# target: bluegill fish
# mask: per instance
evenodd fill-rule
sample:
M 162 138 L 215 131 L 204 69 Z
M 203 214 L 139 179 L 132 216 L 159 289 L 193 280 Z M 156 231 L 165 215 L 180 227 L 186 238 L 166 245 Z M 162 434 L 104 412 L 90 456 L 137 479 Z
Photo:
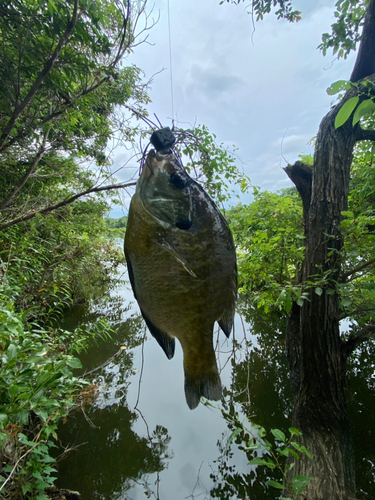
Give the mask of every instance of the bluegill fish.
M 185 393 L 188 406 L 193 409 L 198 405 L 201 396 L 214 400 L 220 400 L 222 391 L 213 345 L 213 328 L 216 320 L 228 338 L 232 328 L 237 294 L 237 272 L 235 248 L 230 230 L 224 218 L 212 200 L 202 187 L 189 176 L 172 154 L 165 155 L 151 151 L 144 165 L 130 206 L 125 239 L 125 252 L 131 284 L 147 326 L 170 360 L 174 356 L 175 338 L 180 341 L 183 350 L 185 379 Z

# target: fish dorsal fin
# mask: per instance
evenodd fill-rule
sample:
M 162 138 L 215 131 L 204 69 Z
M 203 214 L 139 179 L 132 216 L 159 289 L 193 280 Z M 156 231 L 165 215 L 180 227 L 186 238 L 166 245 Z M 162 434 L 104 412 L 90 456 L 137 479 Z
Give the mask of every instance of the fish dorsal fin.
M 150 332 L 157 341 L 162 348 L 168 358 L 169 359 L 173 358 L 175 350 L 175 339 L 169 336 L 164 332 L 155 326 L 148 318 L 143 311 L 141 311 L 144 319 Z

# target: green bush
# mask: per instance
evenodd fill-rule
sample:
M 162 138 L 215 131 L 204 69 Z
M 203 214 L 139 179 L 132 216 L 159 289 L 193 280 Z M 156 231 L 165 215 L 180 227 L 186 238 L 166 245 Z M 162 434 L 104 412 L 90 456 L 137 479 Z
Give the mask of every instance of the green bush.
M 21 316 L 14 313 L 10 301 L 5 305 L 0 305 L 0 354 L 1 360 L 0 383 L 0 437 L 2 461 L 2 468 L 0 478 L 0 493 L 7 498 L 22 498 L 26 494 L 38 500 L 48 499 L 43 491 L 54 483 L 56 470 L 53 466 L 55 460 L 50 453 L 57 438 L 56 430 L 59 420 L 67 415 L 70 409 L 76 405 L 77 397 L 89 383 L 82 378 L 74 376 L 73 370 L 81 367 L 81 362 L 74 354 L 86 348 L 91 340 L 98 336 L 109 336 L 110 328 L 103 319 L 87 328 L 78 328 L 74 332 L 46 330 L 33 323 L 27 330 L 21 320 Z M 3 304 L 7 297 L 3 294 Z

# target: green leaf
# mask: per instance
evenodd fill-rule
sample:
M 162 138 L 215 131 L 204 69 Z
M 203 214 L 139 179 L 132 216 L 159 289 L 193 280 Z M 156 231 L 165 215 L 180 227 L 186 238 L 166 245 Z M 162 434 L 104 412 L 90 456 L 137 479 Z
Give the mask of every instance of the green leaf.
M 52 375 L 51 372 L 47 371 L 43 372 L 37 377 L 36 382 L 36 387 L 38 388 L 45 384 L 48 380 L 49 381 Z
M 241 433 L 242 429 L 243 428 L 236 428 L 232 433 L 228 439 L 227 444 L 228 445 Z
M 302 453 L 303 453 L 310 458 L 312 458 L 310 453 L 308 451 L 305 446 L 301 445 L 298 443 L 293 441 L 291 444 L 296 450 Z
M 345 298 L 341 301 L 341 305 L 344 307 L 348 307 L 352 304 L 352 300 L 348 298 Z
M 22 425 L 28 425 L 29 421 L 29 412 L 26 410 L 20 410 L 15 416 L 18 423 L 19 423 Z
M 291 311 L 293 302 L 291 298 L 289 297 L 288 296 L 285 300 L 284 305 L 284 309 L 287 314 Z
M 7 425 L 8 421 L 8 415 L 4 413 L 0 413 L 0 428 L 4 428 Z
M 294 450 L 290 448 L 287 448 L 287 449 L 291 455 L 292 454 L 295 457 L 293 458 L 299 459 L 299 457 L 298 453 Z
M 291 428 L 290 426 L 289 431 L 291 435 L 295 435 L 299 436 L 302 435 L 302 432 L 296 428 L 292 427 Z
M 250 465 L 268 465 L 268 462 L 266 460 L 256 457 L 252 459 L 247 463 Z
M 281 489 L 280 490 L 284 489 L 284 486 L 280 483 L 276 481 L 272 480 L 267 480 L 266 483 L 269 486 L 271 486 L 277 489 Z
M 69 367 L 77 369 L 82 368 L 82 364 L 80 360 L 77 358 L 73 357 L 69 357 L 67 361 L 67 364 Z
M 261 448 L 261 445 L 259 444 L 250 444 L 244 449 L 249 450 L 256 450 Z
M 358 104 L 359 98 L 358 96 L 355 96 L 346 101 L 341 107 L 338 112 L 335 119 L 335 127 L 336 129 L 345 124 Z
M 283 442 L 287 441 L 286 440 L 286 437 L 284 433 L 281 430 L 277 429 L 271 429 L 271 432 L 275 438 Z
M 293 490 L 296 495 L 298 495 L 302 494 L 305 490 L 310 481 L 314 479 L 306 476 L 299 475 L 295 475 L 292 480 L 292 484 Z
M 331 84 L 326 90 L 328 95 L 334 95 L 341 91 L 342 90 L 349 90 L 351 86 L 350 82 L 349 82 L 345 80 L 340 80 Z
M 11 343 L 8 347 L 7 352 L 9 359 L 14 359 L 16 358 L 18 353 L 18 349 L 17 349 L 16 345 Z
M 40 417 L 43 422 L 46 422 L 48 418 L 48 416 L 49 416 L 47 411 L 43 410 L 38 410 L 40 411 L 35 411 L 36 414 Z
M 21 486 L 23 494 L 26 495 L 26 493 L 32 493 L 33 488 L 31 483 L 29 481 Z
M 323 289 L 319 287 L 316 287 L 315 289 L 315 293 L 319 296 L 321 296 L 323 292 Z
M 49 496 L 48 498 L 44 493 L 40 492 L 35 498 L 37 499 L 35 500 L 49 500 Z M 45 487 L 47 487 L 50 485 L 46 483 L 44 484 L 48 485 Z
M 353 116 L 353 126 L 357 124 L 362 117 L 368 116 L 372 114 L 375 110 L 375 104 L 373 100 L 371 99 L 367 99 L 363 101 L 362 101 L 357 108 Z

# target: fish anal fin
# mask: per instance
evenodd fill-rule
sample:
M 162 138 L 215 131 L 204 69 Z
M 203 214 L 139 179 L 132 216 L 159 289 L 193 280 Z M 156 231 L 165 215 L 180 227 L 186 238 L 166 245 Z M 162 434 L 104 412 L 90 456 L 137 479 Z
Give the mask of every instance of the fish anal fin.
M 175 349 L 175 338 L 171 337 L 161 330 L 154 325 L 142 311 L 142 315 L 146 323 L 149 330 L 153 336 L 157 341 L 165 353 L 168 359 L 172 359 L 174 355 Z
M 206 373 L 194 375 L 185 370 L 185 393 L 186 401 L 190 409 L 195 409 L 198 405 L 202 396 L 210 400 L 220 400 L 222 396 L 222 389 L 219 375 L 216 369 Z

